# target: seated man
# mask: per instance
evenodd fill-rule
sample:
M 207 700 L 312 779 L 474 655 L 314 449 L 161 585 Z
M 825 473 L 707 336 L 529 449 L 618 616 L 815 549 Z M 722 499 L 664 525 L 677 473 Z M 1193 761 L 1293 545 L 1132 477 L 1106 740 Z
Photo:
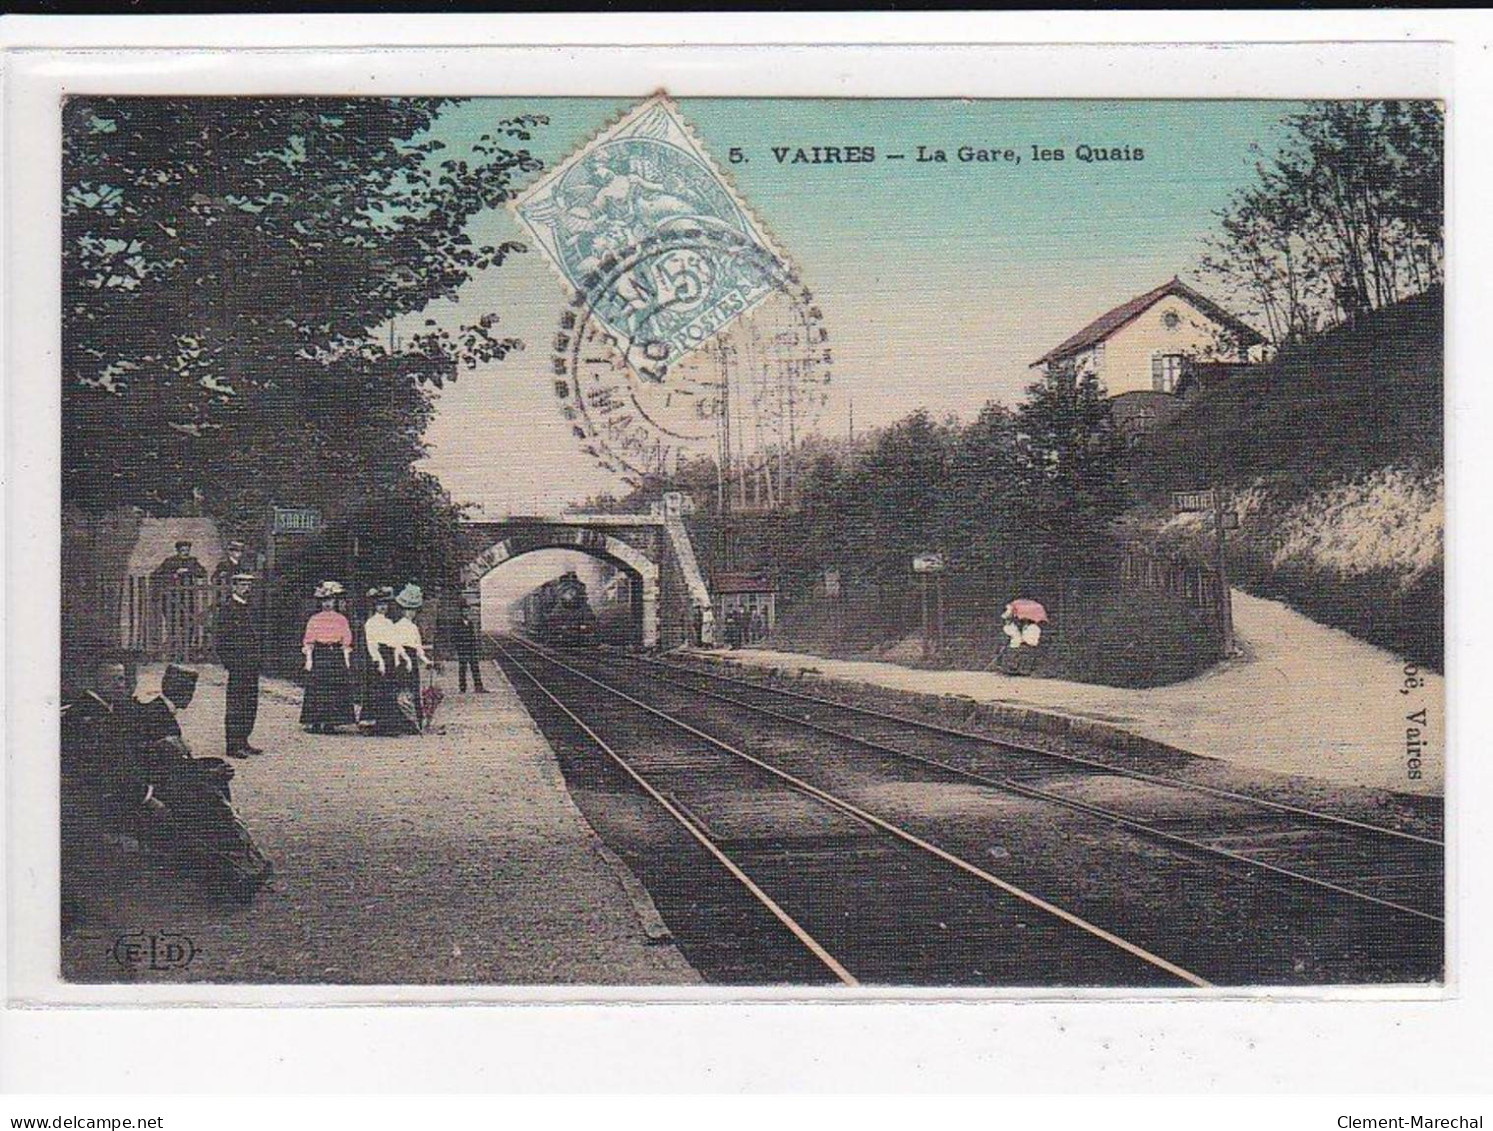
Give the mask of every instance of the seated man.
M 162 678 L 161 694 L 135 708 L 132 755 L 135 769 L 147 789 L 142 803 L 150 818 L 142 835 L 190 864 L 213 891 L 246 901 L 268 881 L 273 869 L 256 847 L 232 808 L 229 783 L 235 772 L 223 758 L 193 756 L 183 737 L 177 714 L 192 702 L 197 682 L 197 672 L 169 664 Z
M 169 664 L 163 674 L 161 694 L 134 707 L 131 734 L 136 772 L 147 786 L 146 807 L 158 814 L 170 807 L 173 796 L 179 808 L 190 807 L 202 798 L 198 791 L 204 788 L 226 800 L 230 799 L 228 783 L 233 776 L 233 768 L 220 758 L 195 758 L 184 740 L 177 715 L 188 707 L 194 698 L 198 675 L 192 670 Z
M 96 831 L 115 832 L 125 817 L 144 795 L 143 786 L 137 791 L 130 767 L 130 751 L 134 743 L 134 723 L 137 704 L 130 694 L 132 688 L 127 665 L 120 661 L 106 658 L 96 665 L 93 688 L 62 708 L 61 745 L 61 775 L 64 824 L 70 821 L 89 821 Z
M 61 881 L 63 931 L 68 933 L 85 914 L 91 899 L 107 887 L 115 844 L 131 844 L 132 818 L 139 814 L 146 789 L 128 771 L 132 709 L 130 673 L 126 664 L 110 657 L 95 665 L 92 688 L 62 707 L 60 735 Z

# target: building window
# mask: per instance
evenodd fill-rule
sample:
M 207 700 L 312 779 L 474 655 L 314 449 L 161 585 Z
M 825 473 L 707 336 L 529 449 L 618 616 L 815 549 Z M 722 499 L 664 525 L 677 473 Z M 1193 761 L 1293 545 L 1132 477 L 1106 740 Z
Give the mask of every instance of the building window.
M 1169 331 L 1174 331 L 1178 329 L 1181 323 L 1181 316 L 1175 311 L 1169 310 L 1162 314 L 1162 323 L 1165 329 Z
M 1184 354 L 1157 354 L 1152 357 L 1153 391 L 1167 393 L 1174 393 L 1183 376 Z

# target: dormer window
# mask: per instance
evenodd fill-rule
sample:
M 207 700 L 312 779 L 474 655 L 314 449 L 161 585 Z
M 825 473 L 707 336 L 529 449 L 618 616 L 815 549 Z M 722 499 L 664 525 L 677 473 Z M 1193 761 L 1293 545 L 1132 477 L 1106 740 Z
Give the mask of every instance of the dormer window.
M 1175 310 L 1168 310 L 1162 314 L 1161 320 L 1164 328 L 1169 331 L 1175 331 L 1181 326 L 1181 317 Z

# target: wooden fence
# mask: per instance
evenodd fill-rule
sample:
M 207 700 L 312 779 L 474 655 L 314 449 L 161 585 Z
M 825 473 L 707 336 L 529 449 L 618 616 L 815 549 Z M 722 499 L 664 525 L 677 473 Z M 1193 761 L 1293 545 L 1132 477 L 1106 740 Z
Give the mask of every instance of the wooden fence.
M 216 584 L 208 578 L 180 579 L 137 576 L 120 579 L 98 579 L 81 598 L 98 602 L 99 618 L 105 624 L 117 626 L 117 646 L 146 662 L 163 661 L 194 663 L 213 658 L 212 633 L 217 610 L 229 595 L 226 578 Z
M 1121 560 L 1120 579 L 1122 589 L 1162 591 L 1183 600 L 1197 609 L 1217 609 L 1221 591 L 1217 570 L 1212 566 L 1177 555 L 1163 555 L 1133 544 L 1126 548 Z

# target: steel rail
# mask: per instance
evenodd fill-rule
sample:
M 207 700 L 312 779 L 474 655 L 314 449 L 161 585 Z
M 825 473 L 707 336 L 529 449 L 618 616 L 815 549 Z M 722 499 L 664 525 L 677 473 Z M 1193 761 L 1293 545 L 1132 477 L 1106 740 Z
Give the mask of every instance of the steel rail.
M 586 682 L 776 777 L 788 782 L 801 791 L 840 811 L 876 827 L 897 838 L 1069 925 L 1077 928 L 1191 985 L 1206 988 L 1212 984 L 1194 973 L 1144 948 L 1034 894 L 874 814 L 823 790 L 802 779 L 739 749 L 558 659 L 527 641 L 514 637 L 519 645 Z
M 627 655 L 626 659 L 712 680 L 744 686 L 778 696 L 800 700 L 849 712 L 981 743 L 990 746 L 1065 762 L 1149 782 L 1285 812 L 1320 823 L 1349 828 L 1372 835 L 1412 842 L 1444 850 L 1444 842 L 1438 839 L 1272 800 L 1253 795 L 1104 763 L 1098 760 L 1001 739 L 928 721 L 817 696 L 756 681 L 640 656 Z
M 793 934 L 805 948 L 846 986 L 859 986 L 859 981 L 821 944 L 784 909 L 765 892 L 702 831 L 695 822 L 659 791 L 543 684 L 531 670 L 498 643 L 498 651 L 532 683 L 534 687 L 578 727 L 599 748 L 606 754 L 641 788 L 664 809 L 708 852 Z
M 853 734 L 667 677 L 658 677 L 660 682 L 742 708 L 873 751 L 929 766 L 976 783 L 1022 796 L 1051 803 L 1109 821 L 1140 835 L 1153 838 L 1195 854 L 1206 855 L 1269 873 L 1280 878 L 1320 888 L 1342 896 L 1360 900 L 1397 912 L 1438 923 L 1445 922 L 1441 916 L 1288 868 L 1161 829 L 1120 812 L 1070 798 L 1006 778 L 995 778 L 933 758 L 897 748 L 878 741 Z

